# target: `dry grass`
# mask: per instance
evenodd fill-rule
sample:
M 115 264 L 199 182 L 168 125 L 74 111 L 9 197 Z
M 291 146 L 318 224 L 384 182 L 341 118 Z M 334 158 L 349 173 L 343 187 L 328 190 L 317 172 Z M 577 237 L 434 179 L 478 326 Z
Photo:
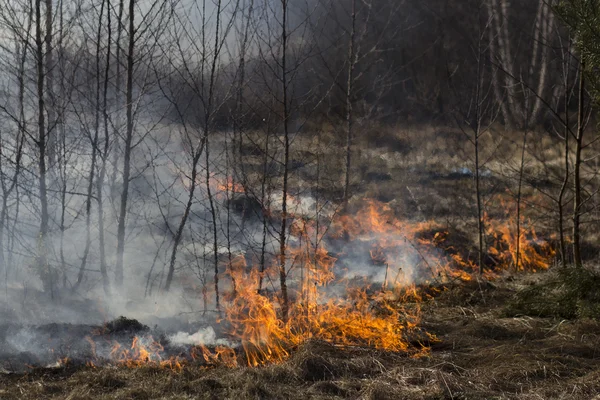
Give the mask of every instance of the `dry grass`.
M 26 374 L 7 374 L 0 376 L 0 398 L 5 399 L 248 399 L 578 399 L 590 399 L 600 391 L 600 322 L 592 320 L 565 321 L 547 318 L 520 317 L 508 318 L 503 316 L 503 305 L 520 288 L 539 278 L 527 276 L 499 280 L 491 284 L 473 282 L 450 289 L 425 305 L 423 326 L 442 340 L 434 345 L 429 356 L 417 358 L 360 348 L 341 348 L 320 342 L 310 342 L 294 352 L 292 357 L 284 363 L 260 368 L 214 369 L 187 368 L 180 372 L 154 368 L 76 368 L 36 369 Z
M 180 372 L 151 367 L 131 369 L 121 367 L 34 369 L 26 374 L 0 374 L 0 399 L 286 399 L 543 399 L 590 399 L 600 393 L 600 321 L 583 319 L 570 321 L 520 315 L 506 316 L 505 305 L 518 291 L 544 278 L 544 274 L 509 277 L 490 283 L 475 281 L 449 289 L 424 305 L 422 326 L 441 340 L 433 345 L 429 356 L 417 358 L 360 348 L 341 348 L 320 342 L 310 342 L 293 352 L 292 358 L 281 364 L 257 368 L 220 368 L 204 369 L 189 367 Z M 357 138 L 356 151 L 356 197 L 378 197 L 392 204 L 399 217 L 428 218 L 440 217 L 442 222 L 455 221 L 466 232 L 473 232 L 473 209 L 472 176 L 455 172 L 470 165 L 469 149 L 461 132 L 425 127 L 395 130 L 374 127 Z M 291 180 L 299 188 L 313 185 L 315 172 L 321 174 L 323 190 L 333 193 L 341 188 L 343 164 L 335 138 L 325 134 L 318 142 L 314 136 L 297 136 L 294 146 L 299 149 L 292 158 L 314 164 L 316 156 L 322 163 L 318 172 L 311 166 L 298 168 Z M 496 184 L 501 191 L 510 183 L 517 163 L 519 133 L 504 134 L 503 140 L 490 140 L 483 152 L 490 155 L 489 168 L 494 170 L 493 177 L 486 181 L 486 195 L 491 195 Z M 531 174 L 548 175 L 545 164 L 552 168 L 560 167 L 560 143 L 545 137 L 530 145 L 541 149 L 538 160 L 530 160 L 527 167 Z M 260 168 L 258 151 L 255 166 L 250 160 L 246 166 L 249 173 Z M 489 203 L 490 208 L 501 205 Z

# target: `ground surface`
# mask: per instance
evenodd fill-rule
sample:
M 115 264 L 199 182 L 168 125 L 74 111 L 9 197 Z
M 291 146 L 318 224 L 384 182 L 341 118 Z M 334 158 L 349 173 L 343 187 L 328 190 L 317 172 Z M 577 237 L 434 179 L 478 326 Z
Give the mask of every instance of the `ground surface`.
M 432 345 L 429 356 L 415 358 L 365 349 L 337 348 L 324 343 L 309 343 L 298 349 L 286 363 L 261 368 L 211 369 L 188 368 L 181 372 L 152 368 L 131 369 L 114 367 L 33 369 L 27 374 L 0 374 L 0 399 L 298 399 L 592 399 L 600 393 L 600 323 L 590 320 L 569 321 L 521 316 L 506 317 L 504 306 L 517 291 L 541 278 L 539 274 L 501 279 L 492 283 L 472 282 L 449 289 L 424 305 L 422 326 L 428 331 L 437 335 L 441 341 Z

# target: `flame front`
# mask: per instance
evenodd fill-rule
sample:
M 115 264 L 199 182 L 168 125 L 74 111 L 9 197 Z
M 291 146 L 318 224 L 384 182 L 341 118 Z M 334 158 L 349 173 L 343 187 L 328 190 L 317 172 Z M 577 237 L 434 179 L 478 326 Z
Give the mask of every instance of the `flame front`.
M 224 301 L 224 316 L 220 321 L 237 347 L 218 346 L 213 348 L 198 344 L 184 357 L 165 357 L 165 347 L 151 337 L 135 337 L 129 347 L 114 342 L 109 358 L 112 362 L 128 367 L 151 365 L 179 370 L 190 361 L 200 361 L 207 366 L 219 364 L 234 367 L 240 365 L 256 366 L 284 361 L 296 347 L 310 339 L 324 340 L 338 346 L 359 346 L 418 355 L 428 351 L 426 342 L 416 348 L 409 339 L 419 326 L 422 297 L 416 283 L 441 285 L 457 280 L 470 281 L 480 269 L 471 258 L 462 254 L 449 243 L 450 230 L 432 222 L 406 222 L 396 218 L 389 205 L 367 200 L 366 205 L 355 214 L 340 216 L 329 226 L 301 216 L 292 216 L 289 244 L 286 255 L 286 276 L 292 304 L 287 318 L 282 318 L 279 292 L 275 277 L 278 273 L 277 256 L 264 269 L 256 265 L 248 265 L 243 255 L 230 256 L 225 273 L 233 284 Z M 538 270 L 547 268 L 553 255 L 549 245 L 539 239 L 534 231 L 524 219 L 520 225 L 521 233 L 516 235 L 509 219 L 502 222 L 491 220 L 486 218 L 487 234 L 493 242 L 488 254 L 495 260 L 494 271 L 487 271 L 488 278 L 510 268 Z M 352 247 L 366 247 L 371 264 L 369 268 L 379 271 L 385 276 L 380 281 L 356 278 L 348 279 L 338 261 L 344 252 L 332 253 L 325 246 L 333 240 L 342 241 Z M 517 236 L 520 254 L 518 264 L 516 259 Z M 94 340 L 88 339 L 95 355 L 96 347 Z M 423 332 L 430 342 L 436 338 Z M 261 288 L 260 282 L 270 282 Z

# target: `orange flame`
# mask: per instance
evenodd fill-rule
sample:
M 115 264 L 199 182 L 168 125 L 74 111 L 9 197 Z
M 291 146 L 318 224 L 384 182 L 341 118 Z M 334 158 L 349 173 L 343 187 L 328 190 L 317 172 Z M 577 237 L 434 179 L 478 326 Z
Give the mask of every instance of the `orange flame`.
M 278 287 L 274 284 L 259 291 L 259 282 L 272 282 L 271 275 L 279 273 L 275 258 L 261 274 L 257 265 L 248 265 L 245 256 L 237 254 L 227 262 L 226 273 L 233 283 L 231 292 L 225 296 L 225 315 L 223 322 L 234 341 L 239 342 L 241 353 L 232 347 L 220 346 L 211 349 L 201 344 L 191 349 L 189 359 L 202 361 L 207 365 L 222 365 L 233 367 L 243 364 L 254 366 L 284 361 L 295 348 L 311 338 L 324 340 L 339 346 L 366 346 L 378 349 L 419 355 L 427 351 L 426 343 L 417 349 L 409 344 L 408 336 L 417 329 L 420 321 L 422 296 L 414 281 L 442 284 L 454 280 L 471 280 L 479 268 L 471 258 L 449 244 L 450 230 L 432 222 L 412 222 L 398 220 L 390 206 L 370 200 L 356 214 L 339 216 L 329 228 L 305 217 L 291 216 L 290 237 L 286 254 L 286 275 L 291 304 L 288 318 L 282 319 Z M 539 239 L 530 223 L 523 218 L 520 235 L 515 234 L 510 220 L 497 221 L 486 218 L 487 236 L 495 241 L 488 253 L 498 261 L 497 269 L 502 270 L 516 264 L 516 239 L 519 235 L 520 257 L 517 268 L 535 270 L 547 268 L 553 253 L 549 245 Z M 338 254 L 331 254 L 325 246 L 325 237 L 347 240 L 352 243 L 361 242 L 367 245 L 373 268 L 385 268 L 385 278 L 380 288 L 363 285 L 359 288 L 338 277 Z M 176 357 L 165 358 L 163 346 L 150 337 L 136 337 L 128 348 L 115 342 L 109 357 L 118 364 L 133 368 L 151 364 L 180 371 L 187 361 Z M 328 294 L 328 287 L 334 284 L 338 287 L 343 282 L 345 286 L 344 293 Z M 224 188 L 234 191 L 240 189 L 233 185 Z M 95 355 L 95 344 L 90 338 L 91 349 Z M 426 334 L 430 340 L 435 340 L 434 336 Z
M 220 191 L 227 191 L 233 193 L 245 193 L 245 189 L 242 184 L 238 183 L 239 182 L 234 182 L 233 177 L 229 176 L 228 175 L 225 182 L 218 182 L 217 185 L 217 189 Z

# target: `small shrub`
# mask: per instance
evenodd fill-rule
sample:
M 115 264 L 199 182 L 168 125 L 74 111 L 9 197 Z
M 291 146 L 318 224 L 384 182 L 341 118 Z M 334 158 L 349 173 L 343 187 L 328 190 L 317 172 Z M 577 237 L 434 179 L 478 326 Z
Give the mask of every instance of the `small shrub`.
M 551 279 L 532 286 L 517 293 L 513 300 L 508 303 L 504 311 L 508 316 L 523 315 L 546 317 L 554 317 L 570 319 L 581 318 L 589 318 L 596 319 L 600 318 L 600 273 L 586 268 L 574 268 L 560 269 Z

